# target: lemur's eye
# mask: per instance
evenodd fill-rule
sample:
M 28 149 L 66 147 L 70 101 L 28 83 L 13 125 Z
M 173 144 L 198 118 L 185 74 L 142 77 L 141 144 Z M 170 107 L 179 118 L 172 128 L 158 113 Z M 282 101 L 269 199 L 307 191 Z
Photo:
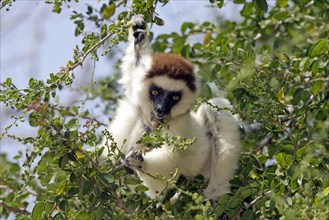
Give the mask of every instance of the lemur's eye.
M 151 93 L 153 96 L 157 96 L 158 95 L 158 91 L 154 89 L 151 91 Z
M 171 98 L 175 101 L 176 101 L 180 100 L 180 96 L 179 96 L 176 95 Z

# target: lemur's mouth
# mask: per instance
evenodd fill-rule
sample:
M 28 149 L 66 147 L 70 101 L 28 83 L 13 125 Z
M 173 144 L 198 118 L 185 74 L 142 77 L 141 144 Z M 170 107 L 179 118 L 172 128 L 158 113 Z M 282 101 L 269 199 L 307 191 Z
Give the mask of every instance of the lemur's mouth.
M 156 118 L 162 120 L 160 119 L 164 119 L 166 116 L 165 114 L 161 114 L 155 113 Z
M 158 121 L 163 122 L 165 118 L 169 116 L 169 114 L 164 114 L 158 113 L 155 111 L 154 110 L 153 114 Z

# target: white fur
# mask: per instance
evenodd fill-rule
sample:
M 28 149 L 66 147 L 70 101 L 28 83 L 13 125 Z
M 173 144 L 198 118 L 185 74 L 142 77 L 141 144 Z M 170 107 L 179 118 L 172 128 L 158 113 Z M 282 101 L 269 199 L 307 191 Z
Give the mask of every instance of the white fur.
M 144 131 L 141 112 L 143 112 L 144 120 L 151 120 L 152 104 L 149 98 L 149 86 L 153 83 L 167 90 L 178 90 L 182 91 L 182 96 L 180 101 L 172 108 L 167 126 L 163 135 L 179 136 L 183 138 L 192 138 L 196 137 L 196 142 L 184 150 L 173 151 L 171 146 L 166 145 L 160 148 L 150 150 L 143 155 L 144 161 L 140 162 L 141 167 L 135 170 L 148 188 L 147 195 L 152 198 L 158 196 L 167 186 L 167 182 L 151 177 L 159 174 L 174 181 L 181 175 L 192 178 L 200 174 L 206 177 L 209 181 L 208 187 L 203 194 L 210 199 L 218 198 L 219 195 L 229 192 L 229 181 L 233 176 L 236 169 L 240 153 L 239 133 L 238 126 L 239 120 L 227 111 L 218 112 L 210 106 L 206 104 L 202 104 L 196 113 L 191 111 L 191 107 L 197 95 L 197 91 L 193 92 L 185 85 L 184 81 L 176 80 L 171 79 L 165 76 L 157 76 L 147 80 L 145 76 L 150 68 L 152 63 L 152 51 L 149 43 L 147 39 L 137 48 L 142 56 L 136 66 L 136 54 L 132 32 L 130 29 L 129 45 L 122 61 L 121 70 L 123 75 L 120 81 L 125 90 L 125 98 L 119 102 L 118 108 L 113 120 L 110 125 L 109 129 L 122 152 L 129 157 L 130 153 L 140 149 L 135 143 L 140 138 Z M 212 103 L 221 107 L 230 107 L 229 102 L 225 99 L 213 99 Z M 209 131 L 213 132 L 213 139 L 208 136 Z M 178 175 L 172 178 L 177 168 Z M 128 140 L 124 146 L 123 143 L 126 138 Z M 109 153 L 105 150 L 105 157 Z M 136 18 L 133 22 L 139 22 Z

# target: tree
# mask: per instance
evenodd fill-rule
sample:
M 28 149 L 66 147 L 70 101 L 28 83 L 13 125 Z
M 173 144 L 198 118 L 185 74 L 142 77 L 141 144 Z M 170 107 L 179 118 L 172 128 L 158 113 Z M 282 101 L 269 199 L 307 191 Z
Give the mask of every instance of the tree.
M 87 6 L 86 13 L 72 12 L 71 20 L 76 24 L 75 36 L 83 35 L 83 48 L 76 48 L 73 59 L 45 82 L 37 79 L 30 79 L 26 88 L 22 90 L 16 88 L 14 79 L 9 78 L 1 83 L 0 101 L 6 106 L 20 113 L 20 117 L 14 117 L 11 125 L 3 130 L 1 137 L 8 136 L 33 148 L 22 167 L 18 163 L 6 161 L 5 155 L 1 155 L 0 186 L 0 214 L 6 218 L 11 212 L 19 219 L 151 219 L 159 218 L 178 219 L 212 219 L 225 218 L 260 219 L 271 218 L 302 219 L 326 219 L 329 214 L 329 141 L 328 137 L 329 125 L 329 39 L 329 0 L 299 1 L 277 0 L 273 7 L 269 7 L 266 0 L 233 0 L 243 6 L 240 12 L 243 18 L 241 22 L 223 20 L 198 24 L 187 22 L 182 24 L 180 33 L 170 33 L 158 36 L 153 42 L 154 51 L 170 51 L 184 56 L 199 66 L 203 92 L 197 104 L 205 101 L 224 89 L 228 98 L 234 103 L 235 109 L 247 125 L 242 130 L 244 151 L 240 161 L 240 167 L 232 181 L 232 193 L 220 197 L 217 204 L 212 204 L 200 194 L 203 184 L 202 177 L 195 180 L 184 180 L 173 188 L 182 193 L 174 205 L 169 202 L 170 192 L 163 201 L 147 199 L 143 193 L 147 188 L 134 176 L 126 172 L 119 164 L 122 155 L 115 155 L 117 160 L 108 160 L 104 167 L 97 164 L 102 150 L 86 151 L 86 147 L 93 148 L 100 143 L 101 136 L 97 131 L 102 130 L 104 135 L 111 139 L 103 124 L 83 108 L 87 100 L 99 97 L 113 106 L 120 94 L 117 89 L 116 75 L 95 84 L 91 82 L 85 93 L 85 99 L 79 104 L 68 106 L 57 106 L 55 100 L 59 91 L 70 86 L 75 79 L 74 71 L 90 55 L 96 65 L 98 58 L 98 48 L 106 42 L 110 42 L 104 54 L 108 53 L 125 39 L 129 17 L 134 14 L 143 14 L 149 24 L 161 25 L 165 23 L 155 11 L 158 5 L 166 5 L 166 0 L 133 1 L 129 8 L 126 1 L 112 1 L 100 3 L 98 8 Z M 38 137 L 21 137 L 10 134 L 10 128 L 27 115 L 29 126 L 38 128 Z M 70 1 L 45 1 L 53 6 L 53 11 L 58 14 L 65 3 L 70 5 Z M 94 23 L 97 28 L 94 32 L 85 32 L 86 21 Z M 225 0 L 212 1 L 208 4 L 221 10 Z M 192 42 L 188 40 L 193 36 L 203 36 L 203 42 Z M 10 9 L 11 1 L 3 1 L 1 8 Z M 31 200 L 36 201 L 32 211 L 25 209 Z M 116 13 L 117 8 L 123 8 L 122 13 Z M 127 185 L 135 185 L 135 190 L 130 189 Z M 111 144 L 113 153 L 117 145 Z

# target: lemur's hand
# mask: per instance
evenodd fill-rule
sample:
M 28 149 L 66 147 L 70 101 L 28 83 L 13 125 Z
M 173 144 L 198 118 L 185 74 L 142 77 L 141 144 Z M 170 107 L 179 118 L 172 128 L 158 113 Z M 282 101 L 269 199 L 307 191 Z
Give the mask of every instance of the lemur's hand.
M 135 40 L 134 41 L 135 44 L 139 44 L 145 40 L 147 34 L 146 29 L 146 21 L 145 23 L 143 15 L 137 15 L 133 16 L 133 17 L 131 21 L 132 23 L 133 35 Z
M 132 151 L 126 155 L 124 162 L 127 167 L 140 170 L 144 167 L 143 166 L 144 159 L 141 152 L 136 151 Z

